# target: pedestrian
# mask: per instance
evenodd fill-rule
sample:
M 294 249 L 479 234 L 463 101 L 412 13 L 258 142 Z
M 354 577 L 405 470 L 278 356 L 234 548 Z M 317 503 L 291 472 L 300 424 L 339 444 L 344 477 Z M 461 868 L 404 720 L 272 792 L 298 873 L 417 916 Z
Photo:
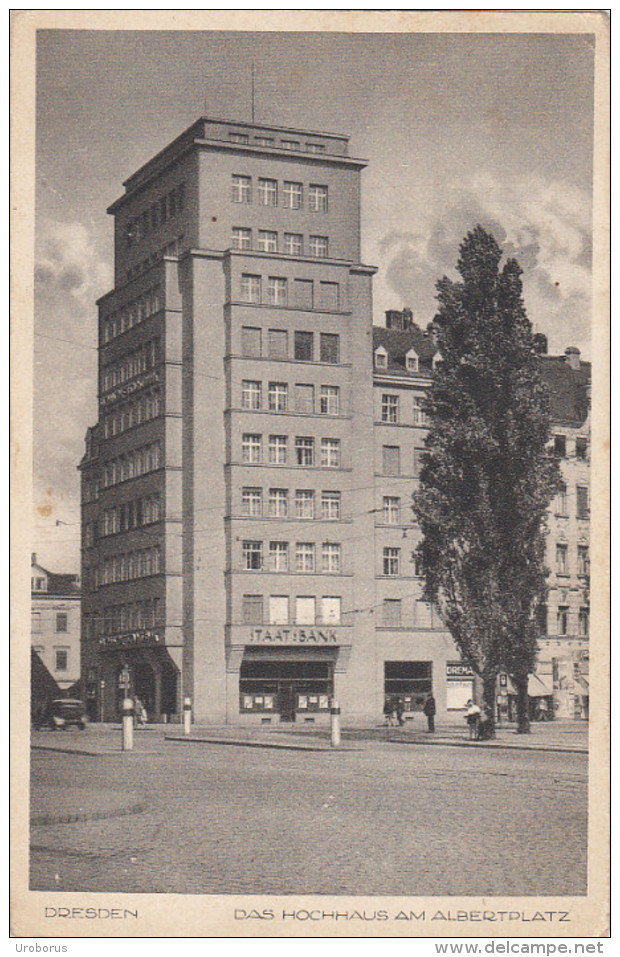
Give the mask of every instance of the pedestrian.
M 481 712 L 480 708 L 469 699 L 466 705 L 466 712 L 465 717 L 468 727 L 470 740 L 474 740 L 478 739 L 479 723 Z
M 388 727 L 392 727 L 393 721 L 394 705 L 391 698 L 386 698 L 383 709 L 383 713 L 385 718 L 385 723 Z
M 135 720 L 137 726 L 144 726 L 146 723 L 146 710 L 140 698 L 137 695 L 134 702 Z
M 435 729 L 436 702 L 432 693 L 432 691 L 426 699 L 424 706 L 424 713 L 427 718 L 428 728 L 428 733 L 434 733 Z
M 396 700 L 396 704 L 395 711 L 399 726 L 404 726 L 404 704 L 402 698 L 398 697 Z
M 491 718 L 492 714 L 490 706 L 483 700 L 481 703 L 481 707 L 478 722 L 478 732 L 477 736 L 478 740 L 487 740 L 489 737 L 491 726 Z

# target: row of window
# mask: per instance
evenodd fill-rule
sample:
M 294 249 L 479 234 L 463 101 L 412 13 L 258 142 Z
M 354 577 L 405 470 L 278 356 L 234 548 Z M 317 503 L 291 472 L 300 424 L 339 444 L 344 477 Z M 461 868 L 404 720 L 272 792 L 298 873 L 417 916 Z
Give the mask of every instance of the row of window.
M 147 271 L 153 266 L 160 262 L 164 256 L 178 256 L 185 247 L 185 235 L 181 234 L 166 245 L 155 251 L 148 257 L 134 266 L 127 269 L 126 274 L 127 281 L 135 278 L 141 274 Z
M 275 140 L 273 136 L 261 135 L 254 135 L 250 141 L 250 134 L 238 132 L 229 132 L 228 137 L 230 142 L 238 144 L 252 144 L 258 146 L 269 147 L 274 146 Z M 279 138 L 277 145 L 280 148 L 293 151 L 299 151 L 302 147 L 301 141 L 296 139 Z M 306 152 L 315 154 L 320 153 L 324 153 L 326 149 L 325 144 L 314 141 L 305 141 L 304 148 Z
M 313 362 L 318 360 L 323 363 L 338 364 L 340 360 L 340 337 L 337 333 L 318 333 L 318 351 L 316 347 L 317 341 L 315 333 L 296 329 L 293 333 L 293 359 L 297 361 Z M 241 331 L 241 353 L 243 357 L 258 358 L 263 357 L 263 348 L 266 358 L 289 359 L 289 331 L 280 329 L 269 329 L 263 344 L 263 330 L 259 327 L 242 326 Z
M 159 390 L 153 390 L 126 404 L 107 415 L 103 417 L 104 438 L 110 438 L 151 420 L 159 416 L 161 411 L 161 399 Z
M 266 277 L 256 274 L 243 273 L 240 280 L 239 301 L 243 303 L 284 307 L 289 306 L 299 309 L 308 310 L 317 309 L 334 312 L 340 310 L 340 283 L 324 281 L 316 283 L 312 280 L 294 278 L 292 285 L 287 278 L 270 276 Z
M 102 391 L 105 392 L 134 378 L 138 375 L 153 369 L 159 360 L 159 338 L 153 338 L 129 353 L 122 358 L 102 367 L 101 374 Z
M 323 520 L 336 521 L 341 519 L 341 493 L 336 491 L 323 491 L 319 493 L 309 489 L 296 489 L 294 497 L 294 517 L 298 519 L 309 520 L 319 517 Z M 249 517 L 256 517 L 285 518 L 289 517 L 289 490 L 284 488 L 270 488 L 265 498 L 265 505 L 263 489 L 258 487 L 243 487 L 242 492 L 242 515 Z M 318 497 L 320 501 L 320 510 L 317 515 L 315 501 Z
M 68 629 L 68 613 L 64 612 L 57 612 L 55 616 L 55 631 L 58 633 L 67 633 Z M 41 633 L 41 612 L 37 611 L 32 611 L 32 629 L 33 633 Z
M 394 424 L 401 424 L 407 421 L 407 416 L 402 417 L 402 409 L 401 396 L 397 394 L 383 393 L 381 401 L 381 421 L 385 423 Z M 422 396 L 414 395 L 412 398 L 412 420 L 410 420 L 414 425 L 427 426 L 429 421 L 426 411 L 426 399 Z
M 263 555 L 263 541 L 246 541 L 242 542 L 242 569 L 249 571 L 258 571 L 265 570 L 275 572 L 287 572 L 294 569 L 298 573 L 312 573 L 320 570 L 323 574 L 339 574 L 341 570 L 341 545 L 337 543 L 323 543 L 320 549 L 321 563 L 319 568 L 316 558 L 317 545 L 312 542 L 299 542 L 295 544 L 294 553 L 294 564 L 289 570 L 289 543 L 285 541 L 271 541 L 268 545 L 268 553 Z
M 589 498 L 589 488 L 586 486 L 576 486 L 576 514 L 577 518 L 586 520 L 590 517 Z M 569 513 L 568 502 L 568 492 L 566 484 L 562 484 L 556 496 L 555 503 L 555 511 L 557 516 L 562 517 L 568 517 Z
M 126 227 L 126 243 L 129 247 L 142 240 L 151 232 L 165 224 L 183 210 L 185 205 L 185 183 L 181 183 L 168 193 L 161 197 L 161 199 L 142 212 L 139 217 L 129 222 Z
M 304 252 L 304 234 L 284 232 L 281 243 L 277 231 L 261 229 L 257 231 L 255 245 L 253 245 L 252 229 L 243 227 L 232 227 L 231 248 L 238 250 L 253 250 L 271 253 L 281 252 L 287 255 L 303 256 Z M 310 257 L 321 258 L 329 258 L 329 238 L 321 235 L 310 235 L 307 248 Z
M 106 343 L 144 321 L 159 311 L 163 304 L 161 289 L 158 285 L 145 293 L 135 300 L 129 303 L 114 313 L 102 317 L 102 341 Z
M 94 569 L 94 586 L 98 587 L 114 583 L 123 582 L 159 574 L 161 565 L 161 558 L 159 545 L 137 550 L 133 552 L 104 559 L 100 565 Z
M 315 453 L 315 437 L 296 436 L 294 440 L 293 464 L 299 466 L 313 466 L 318 465 L 329 468 L 339 468 L 341 464 L 341 446 L 340 439 L 332 438 L 321 438 L 320 443 L 320 455 L 317 460 Z M 242 462 L 246 464 L 260 464 L 263 460 L 262 435 L 253 433 L 242 433 Z M 270 435 L 268 441 L 268 464 L 277 465 L 286 465 L 288 458 L 288 435 Z
M 285 181 L 281 184 L 275 179 L 259 177 L 254 185 L 251 176 L 232 174 L 232 202 L 240 204 L 252 204 L 255 196 L 258 206 L 275 207 L 279 206 L 289 209 L 303 209 L 305 200 L 306 208 L 312 212 L 328 212 L 328 185 L 316 184 L 310 184 L 306 186 L 301 182 L 291 181 Z
M 242 617 L 243 623 L 251 624 L 290 625 L 340 624 L 342 615 L 341 607 L 342 599 L 338 596 L 324 596 L 319 599 L 313 596 L 298 596 L 292 599 L 288 596 L 270 595 L 265 602 L 264 596 L 259 594 L 244 594 L 242 601 Z M 319 613 L 317 617 L 317 600 L 319 604 Z
M 104 509 L 100 526 L 100 536 L 105 537 L 119 533 L 128 531 L 161 521 L 162 514 L 161 496 L 157 493 L 121 504 L 108 509 Z
M 572 614 L 568 605 L 561 605 L 557 607 L 556 618 L 556 624 L 555 635 L 559 637 L 565 637 L 573 633 Z M 583 606 L 578 609 L 577 618 L 577 633 L 578 637 L 589 637 L 589 630 L 590 610 L 588 606 Z M 539 633 L 541 637 L 546 637 L 549 633 L 548 610 L 545 605 L 540 605 L 537 610 L 537 614 Z
M 282 412 L 293 411 L 307 414 L 315 412 L 315 386 L 311 384 L 297 383 L 294 387 L 294 402 L 290 404 L 288 383 L 282 382 L 269 382 L 267 390 L 267 403 L 265 407 L 269 412 Z M 319 389 L 319 398 L 318 413 L 325 415 L 340 415 L 340 390 L 338 386 L 322 385 Z M 262 382 L 253 380 L 242 380 L 242 409 L 256 411 L 263 409 L 263 397 Z
M 575 458 L 583 461 L 587 460 L 588 454 L 588 439 L 584 437 L 577 437 L 575 440 Z M 559 434 L 554 436 L 554 450 L 557 455 L 562 458 L 567 458 L 567 436 Z
M 388 446 L 386 445 L 382 447 L 382 474 L 390 476 L 398 476 L 402 474 L 410 474 L 418 476 L 427 458 L 428 454 L 424 449 L 420 448 L 413 449 L 412 471 L 411 474 L 405 466 L 404 458 L 401 454 L 401 448 L 398 446 Z
M 144 628 L 151 628 L 160 626 L 163 622 L 162 609 L 163 602 L 158 598 L 150 598 L 138 602 L 120 605 L 106 606 L 104 610 L 104 616 L 100 626 L 97 630 L 101 634 L 105 635 L 122 633 Z
M 568 575 L 570 572 L 569 557 L 569 546 L 565 543 L 556 543 L 556 573 L 560 575 Z M 582 576 L 588 576 L 590 571 L 589 552 L 589 547 L 586 545 L 577 545 L 577 575 Z
M 107 462 L 103 470 L 103 488 L 114 486 L 119 483 L 151 472 L 161 467 L 163 461 L 161 445 L 158 441 L 136 449 Z

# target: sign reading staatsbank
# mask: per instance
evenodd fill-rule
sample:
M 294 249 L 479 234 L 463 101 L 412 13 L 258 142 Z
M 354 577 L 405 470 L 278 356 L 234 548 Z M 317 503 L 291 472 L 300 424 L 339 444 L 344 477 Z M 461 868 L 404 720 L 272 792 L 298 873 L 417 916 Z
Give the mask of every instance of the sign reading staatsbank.
M 317 629 L 312 627 L 304 628 L 286 628 L 274 627 L 272 628 L 255 628 L 250 630 L 249 637 L 249 643 L 258 644 L 301 644 L 328 645 L 337 643 L 337 633 L 332 629 Z

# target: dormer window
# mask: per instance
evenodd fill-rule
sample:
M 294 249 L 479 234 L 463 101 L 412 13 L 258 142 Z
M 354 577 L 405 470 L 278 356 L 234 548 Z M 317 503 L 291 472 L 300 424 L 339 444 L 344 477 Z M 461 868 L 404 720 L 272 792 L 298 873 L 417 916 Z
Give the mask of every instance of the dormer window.
M 433 369 L 435 369 L 443 362 L 443 358 L 440 352 L 437 352 L 433 357 L 432 363 L 433 367 Z
M 374 355 L 375 359 L 375 367 L 378 369 L 387 369 L 387 351 L 382 347 L 378 347 L 375 351 Z
M 418 357 L 416 353 L 412 348 L 407 353 L 405 357 L 405 363 L 407 371 L 413 373 L 418 371 Z

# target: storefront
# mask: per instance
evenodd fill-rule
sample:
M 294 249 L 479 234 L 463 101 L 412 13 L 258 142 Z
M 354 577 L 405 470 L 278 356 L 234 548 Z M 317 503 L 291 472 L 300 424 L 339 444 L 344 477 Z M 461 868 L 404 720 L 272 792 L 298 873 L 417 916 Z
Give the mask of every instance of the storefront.
M 423 710 L 425 702 L 433 690 L 432 661 L 384 661 L 384 701 L 387 703 L 400 698 L 404 707 L 405 716 Z
M 473 698 L 474 673 L 470 666 L 460 661 L 447 661 L 446 666 L 446 710 L 451 711 L 464 711 L 467 706 L 467 702 Z
M 178 693 L 179 683 L 179 671 L 164 644 L 163 636 L 155 631 L 143 630 L 124 635 L 104 636 L 100 639 L 101 662 L 98 682 L 99 706 L 97 710 L 101 720 L 118 720 L 121 714 L 122 702 L 125 697 L 139 698 L 146 709 L 148 720 L 154 722 L 173 719 L 179 711 Z

